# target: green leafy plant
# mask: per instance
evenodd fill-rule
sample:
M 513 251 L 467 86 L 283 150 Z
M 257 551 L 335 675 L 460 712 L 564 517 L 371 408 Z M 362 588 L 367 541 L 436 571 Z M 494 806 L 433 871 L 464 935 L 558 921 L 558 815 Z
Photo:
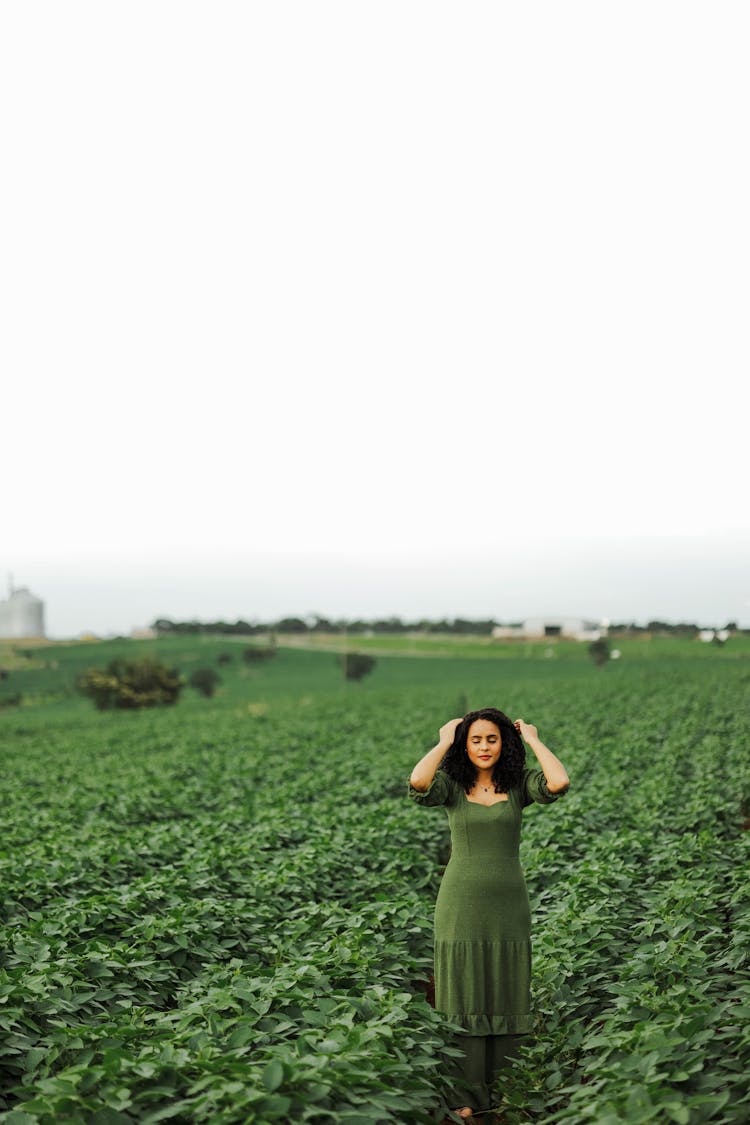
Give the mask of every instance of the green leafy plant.
M 184 683 L 177 669 L 170 668 L 156 660 L 147 658 L 133 661 L 115 658 L 103 669 L 90 669 L 77 679 L 77 688 L 80 693 L 92 699 L 99 710 L 116 708 L 132 709 L 172 704 L 177 702 Z
M 352 680 L 356 681 L 360 680 L 372 672 L 376 664 L 376 660 L 372 655 L 353 652 L 349 652 L 340 656 L 339 661 L 343 669 L 344 677 L 348 680 Z
M 590 655 L 597 666 L 601 666 L 607 663 L 610 657 L 610 648 L 608 639 L 605 637 L 601 637 L 589 644 L 588 649 Z
M 209 667 L 203 667 L 194 670 L 189 677 L 189 685 L 199 691 L 204 697 L 211 698 L 214 694 L 217 686 L 221 681 L 215 670 Z

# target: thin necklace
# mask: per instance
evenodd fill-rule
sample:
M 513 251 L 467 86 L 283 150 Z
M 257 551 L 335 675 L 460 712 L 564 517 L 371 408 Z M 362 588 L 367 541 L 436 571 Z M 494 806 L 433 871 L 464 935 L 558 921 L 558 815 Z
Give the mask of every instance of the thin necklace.
M 490 786 L 485 786 L 478 782 L 477 779 L 476 784 L 486 792 L 494 791 L 494 784 Z

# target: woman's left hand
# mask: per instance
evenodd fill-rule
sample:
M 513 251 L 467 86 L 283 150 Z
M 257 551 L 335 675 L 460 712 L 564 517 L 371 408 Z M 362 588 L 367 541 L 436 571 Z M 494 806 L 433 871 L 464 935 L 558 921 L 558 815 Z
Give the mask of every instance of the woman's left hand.
M 514 725 L 521 736 L 527 743 L 532 739 L 538 738 L 538 734 L 536 726 L 526 723 L 521 719 L 514 721 Z

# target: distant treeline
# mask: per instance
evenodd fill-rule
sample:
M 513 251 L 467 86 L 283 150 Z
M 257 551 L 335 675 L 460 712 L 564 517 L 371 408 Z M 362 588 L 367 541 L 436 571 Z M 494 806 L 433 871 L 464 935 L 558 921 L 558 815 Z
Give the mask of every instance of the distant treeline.
M 359 619 L 340 619 L 332 620 L 317 616 L 312 618 L 289 617 L 270 622 L 226 621 L 203 622 L 197 621 L 178 622 L 167 619 L 158 619 L 152 623 L 152 628 L 160 634 L 229 634 L 249 636 L 273 634 L 340 634 L 349 633 L 398 634 L 402 633 L 488 635 L 496 625 L 522 626 L 523 622 L 504 622 L 493 619 L 468 619 L 460 618 L 433 620 L 422 619 L 410 621 L 395 617 L 371 620 Z M 702 627 L 691 623 L 671 623 L 655 620 L 641 626 L 634 622 L 609 624 L 609 633 L 626 633 L 632 634 L 655 633 L 689 637 L 696 636 Z M 735 621 L 723 626 L 730 632 L 750 633 L 750 629 L 738 629 Z
M 331 620 L 320 617 L 307 619 L 289 617 L 270 622 L 249 622 L 241 619 L 233 623 L 221 621 L 213 622 L 176 622 L 166 619 L 158 619 L 152 623 L 152 628 L 160 633 L 257 635 L 273 633 L 286 634 L 311 634 L 376 633 L 387 634 L 420 632 L 425 633 L 489 634 L 498 622 L 491 620 L 446 619 L 435 621 L 422 620 L 410 622 L 396 617 L 376 620 L 352 619 Z

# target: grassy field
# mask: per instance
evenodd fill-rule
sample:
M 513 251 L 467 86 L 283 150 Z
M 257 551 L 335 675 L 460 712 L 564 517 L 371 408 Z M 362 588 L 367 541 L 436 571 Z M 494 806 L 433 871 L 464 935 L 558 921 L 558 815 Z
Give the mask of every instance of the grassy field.
M 292 691 L 298 682 L 315 690 L 335 690 L 340 686 L 335 657 L 345 651 L 366 652 L 378 657 L 439 658 L 440 667 L 420 667 L 420 661 L 412 665 L 406 679 L 444 681 L 464 678 L 469 682 L 475 661 L 487 661 L 520 668 L 524 665 L 541 663 L 553 664 L 563 676 L 574 666 L 592 667 L 587 643 L 554 638 L 537 641 L 495 641 L 483 636 L 427 635 L 360 635 L 350 636 L 309 634 L 277 637 L 287 674 L 262 679 L 273 693 L 280 687 Z M 90 666 L 100 666 L 124 652 L 132 659 L 153 655 L 188 672 L 199 665 L 215 666 L 219 654 L 228 653 L 235 661 L 235 671 L 226 676 L 226 686 L 220 694 L 234 693 L 243 680 L 253 681 L 257 670 L 242 666 L 240 651 L 251 645 L 267 645 L 268 638 L 178 636 L 147 640 L 103 640 L 57 643 L 0 641 L 0 666 L 13 672 L 12 680 L 0 685 L 0 696 L 21 691 L 33 702 L 47 696 L 74 698 L 76 676 Z M 609 647 L 620 652 L 620 658 L 609 662 L 607 674 L 615 675 L 617 666 L 637 670 L 657 664 L 663 669 L 677 662 L 709 668 L 726 662 L 750 662 L 750 636 L 736 635 L 722 646 L 667 636 L 612 636 Z M 382 661 L 375 679 L 364 682 L 378 687 L 403 677 L 402 665 L 390 659 Z M 328 664 L 292 656 L 292 652 L 330 654 L 332 658 Z
M 377 638 L 375 671 L 361 683 L 345 683 L 334 651 L 282 646 L 271 662 L 248 666 L 237 640 L 192 638 L 9 647 L 0 664 L 11 669 L 0 687 L 0 732 L 4 779 L 0 845 L 0 1119 L 5 1125 L 298 1122 L 371 1125 L 441 1120 L 441 1075 L 452 1061 L 453 1028 L 428 1002 L 434 900 L 450 843 L 443 809 L 418 809 L 405 797 L 408 774 L 447 718 L 489 703 L 534 724 L 571 774 L 571 790 L 553 806 L 526 809 L 521 847 L 533 915 L 535 1033 L 497 1099 L 508 1123 L 742 1122 L 750 1119 L 750 1013 L 748 853 L 750 849 L 750 657 L 744 637 L 716 646 L 664 638 L 616 641 L 623 656 L 598 669 L 582 645 L 493 645 L 456 641 Z M 216 667 L 223 681 L 211 700 L 186 687 L 176 707 L 100 713 L 74 689 L 77 675 L 118 655 L 155 655 L 189 675 L 196 667 Z
M 338 652 L 353 650 L 384 655 L 430 656 L 517 661 L 522 660 L 550 659 L 585 663 L 589 661 L 588 644 L 561 638 L 546 638 L 542 640 L 495 640 L 486 636 L 417 633 L 413 634 L 354 634 L 346 637 L 339 634 L 280 635 L 278 639 L 281 645 L 309 650 Z M 660 661 L 668 657 L 693 660 L 697 657 L 732 659 L 750 658 L 750 636 L 736 634 L 723 646 L 703 643 L 699 640 L 647 634 L 611 635 L 610 645 L 625 657 Z M 232 638 L 233 643 L 248 643 L 244 638 Z

